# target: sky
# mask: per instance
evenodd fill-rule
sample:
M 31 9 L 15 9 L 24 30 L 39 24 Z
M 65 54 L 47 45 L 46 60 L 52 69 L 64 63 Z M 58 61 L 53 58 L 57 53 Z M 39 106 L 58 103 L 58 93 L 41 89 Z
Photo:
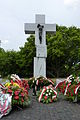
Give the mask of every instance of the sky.
M 45 22 L 48 23 L 54 24 L 55 23 L 59 25 L 71 26 L 75 26 L 79 28 L 80 28 L 80 0 L 0 0 L 0 37 L 1 43 L 0 47 L 4 49 L 5 50 L 14 50 L 18 51 L 19 49 L 19 47 L 23 47 L 26 41 L 26 38 L 30 36 L 28 34 L 27 36 L 24 32 L 24 23 L 35 23 L 35 14 L 44 14 L 46 19 Z

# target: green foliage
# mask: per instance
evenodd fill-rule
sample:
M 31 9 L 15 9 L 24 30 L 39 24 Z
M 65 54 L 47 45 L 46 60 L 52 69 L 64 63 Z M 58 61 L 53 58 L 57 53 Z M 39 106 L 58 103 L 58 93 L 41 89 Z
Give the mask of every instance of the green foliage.
M 72 68 L 73 65 L 80 61 L 80 31 L 79 27 L 78 29 L 75 27 L 70 27 L 68 28 L 64 26 L 57 26 L 57 30 L 55 35 L 54 36 L 50 36 L 47 41 L 48 46 L 48 50 L 47 65 L 47 72 L 48 76 L 51 75 L 49 76 L 53 75 L 57 77 L 65 77 L 73 73 L 74 72 Z
M 27 42 L 25 44 L 23 48 L 20 48 L 20 52 L 19 53 L 21 57 L 22 63 L 21 61 L 21 66 L 22 76 L 32 77 L 33 75 L 33 61 L 35 54 L 35 46 L 34 41 L 35 43 L 35 37 L 31 35 L 28 39 L 27 37 Z
M 78 70 L 75 66 L 80 62 L 80 28 L 75 27 L 75 26 L 68 27 L 62 26 L 58 26 L 58 24 L 56 30 L 56 34 L 48 34 L 46 35 L 47 43 L 47 55 L 48 53 L 47 62 L 47 77 L 64 77 L 68 76 L 73 73 L 78 74 L 80 74 L 80 67 L 78 67 Z M 36 57 L 35 46 L 35 38 L 32 34 L 27 40 L 24 45 L 24 47 L 22 47 L 21 46 L 20 51 L 17 52 L 12 50 L 13 51 L 4 51 L 1 47 L 0 50 L 0 74 L 3 76 L 8 76 L 6 75 L 15 73 L 19 75 L 21 77 L 32 77 L 33 75 L 33 62 L 35 55 Z

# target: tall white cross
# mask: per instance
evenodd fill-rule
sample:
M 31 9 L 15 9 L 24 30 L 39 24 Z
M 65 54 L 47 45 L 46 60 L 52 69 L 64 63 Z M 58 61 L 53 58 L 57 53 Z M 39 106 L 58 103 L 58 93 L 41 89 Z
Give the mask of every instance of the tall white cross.
M 25 34 L 35 34 L 35 38 L 36 52 L 36 57 L 34 57 L 34 77 L 42 76 L 46 77 L 46 61 L 47 53 L 46 38 L 46 34 L 47 32 L 50 33 L 56 32 L 56 24 L 45 24 L 45 15 L 39 15 L 37 14 L 35 18 L 35 23 L 25 23 Z

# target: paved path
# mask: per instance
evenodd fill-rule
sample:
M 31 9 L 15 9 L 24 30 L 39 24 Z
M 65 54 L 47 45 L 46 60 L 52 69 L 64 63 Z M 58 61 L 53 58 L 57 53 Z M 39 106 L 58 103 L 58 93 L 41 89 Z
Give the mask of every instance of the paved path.
M 64 100 L 64 98 L 63 97 L 59 98 L 60 99 L 56 102 L 49 104 L 44 104 L 40 103 L 37 101 L 35 96 L 32 96 L 32 90 L 30 91 L 31 97 L 31 104 L 28 108 L 21 110 L 14 110 L 8 115 L 2 118 L 2 120 L 80 120 L 80 104 L 74 103 L 72 103 L 68 101 Z

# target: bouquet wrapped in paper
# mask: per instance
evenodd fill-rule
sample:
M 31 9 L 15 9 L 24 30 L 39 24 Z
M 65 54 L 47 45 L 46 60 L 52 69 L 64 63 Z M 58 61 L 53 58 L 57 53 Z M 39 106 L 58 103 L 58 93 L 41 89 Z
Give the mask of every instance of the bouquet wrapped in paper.
M 0 85 L 0 118 L 5 115 L 9 114 L 10 110 L 11 112 L 12 106 L 12 100 L 11 102 L 12 98 L 12 95 L 8 94 L 6 94 L 2 91 L 6 88 L 1 84 Z

